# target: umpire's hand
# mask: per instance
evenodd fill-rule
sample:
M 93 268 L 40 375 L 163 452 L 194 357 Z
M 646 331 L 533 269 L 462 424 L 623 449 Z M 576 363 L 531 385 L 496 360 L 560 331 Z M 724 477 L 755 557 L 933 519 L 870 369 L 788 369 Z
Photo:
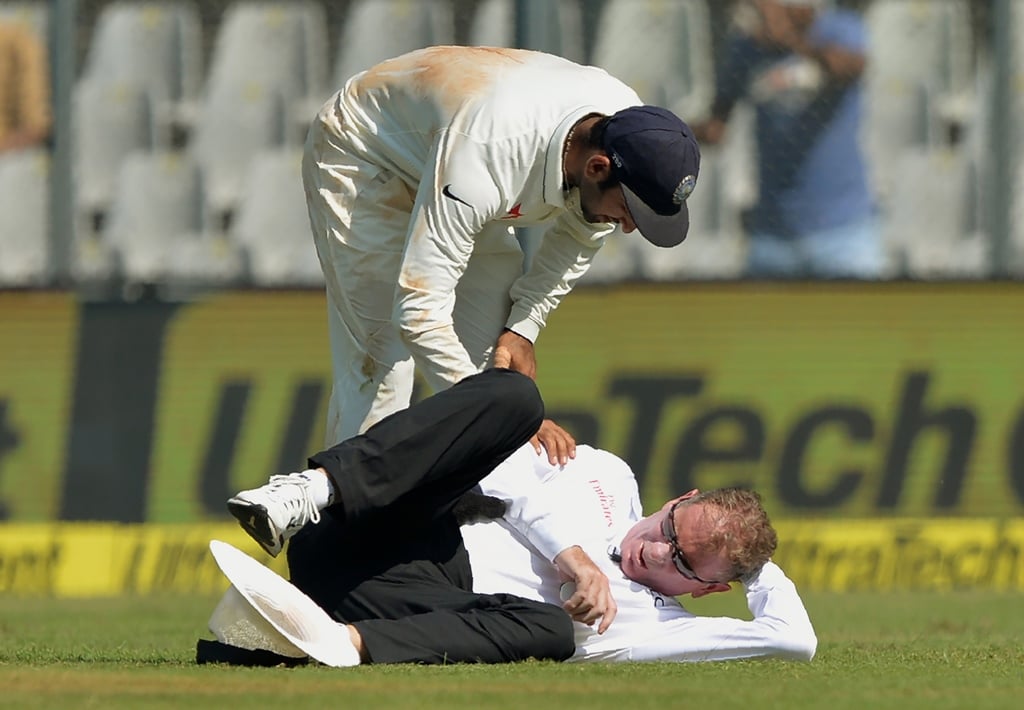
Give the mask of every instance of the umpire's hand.
M 617 613 L 617 606 L 611 592 L 608 579 L 581 547 L 573 546 L 564 550 L 557 555 L 554 560 L 563 578 L 571 581 L 574 585 L 563 585 L 563 589 L 571 591 L 571 595 L 563 595 L 563 608 L 574 620 L 591 626 L 600 619 L 597 631 L 602 634 L 609 628 Z

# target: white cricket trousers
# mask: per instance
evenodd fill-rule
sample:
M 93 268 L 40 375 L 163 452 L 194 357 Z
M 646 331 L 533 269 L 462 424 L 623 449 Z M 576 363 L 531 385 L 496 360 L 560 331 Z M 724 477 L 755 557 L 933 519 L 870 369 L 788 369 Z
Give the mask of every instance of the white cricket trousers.
M 358 142 L 325 129 L 320 120 L 313 120 L 303 157 L 303 180 L 314 241 L 325 280 L 333 380 L 325 433 L 325 446 L 330 446 L 362 432 L 379 420 L 410 405 L 416 365 L 431 390 L 438 391 L 454 384 L 453 376 L 425 360 L 415 363 L 395 324 L 394 307 L 401 262 L 417 189 L 400 176 L 374 163 L 356 148 Z M 523 254 L 511 228 L 497 223 L 477 237 L 471 259 L 457 287 L 453 318 L 454 329 L 477 372 L 488 366 L 495 343 L 511 311 L 510 286 L 523 272 Z

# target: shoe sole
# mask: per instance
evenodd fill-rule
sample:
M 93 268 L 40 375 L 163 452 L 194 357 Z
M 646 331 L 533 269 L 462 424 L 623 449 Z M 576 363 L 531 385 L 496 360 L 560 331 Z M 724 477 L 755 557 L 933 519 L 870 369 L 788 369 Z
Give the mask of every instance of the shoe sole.
M 265 507 L 239 498 L 232 498 L 227 503 L 227 507 L 230 513 L 237 519 L 243 530 L 269 554 L 274 558 L 280 553 L 283 547 L 283 541 L 280 535 L 273 525 Z

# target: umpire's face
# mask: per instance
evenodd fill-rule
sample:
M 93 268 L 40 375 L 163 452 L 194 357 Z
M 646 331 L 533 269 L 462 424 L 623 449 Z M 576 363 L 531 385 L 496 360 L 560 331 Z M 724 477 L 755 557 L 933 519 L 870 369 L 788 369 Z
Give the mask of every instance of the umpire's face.
M 626 576 L 663 594 L 674 596 L 689 594 L 698 597 L 712 592 L 729 590 L 731 564 L 723 550 L 707 550 L 705 543 L 709 539 L 714 519 L 706 513 L 704 504 L 687 502 L 697 491 L 692 492 L 667 502 L 659 511 L 635 524 L 623 539 L 620 548 L 622 558 L 620 566 Z

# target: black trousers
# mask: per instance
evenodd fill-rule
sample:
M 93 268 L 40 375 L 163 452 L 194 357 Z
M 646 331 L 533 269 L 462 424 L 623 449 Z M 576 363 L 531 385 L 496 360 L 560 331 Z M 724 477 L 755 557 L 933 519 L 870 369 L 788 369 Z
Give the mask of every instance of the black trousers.
M 507 594 L 473 594 L 469 560 L 453 510 L 458 499 L 536 432 L 543 418 L 543 404 L 532 380 L 509 370 L 492 369 L 473 376 L 376 424 L 365 432 L 310 458 L 310 466 L 326 468 L 334 481 L 337 503 L 326 509 L 319 524 L 308 525 L 291 539 L 287 556 L 292 581 L 336 619 L 356 626 L 373 663 L 511 662 L 530 658 L 563 660 L 574 653 L 573 624 L 562 608 Z

